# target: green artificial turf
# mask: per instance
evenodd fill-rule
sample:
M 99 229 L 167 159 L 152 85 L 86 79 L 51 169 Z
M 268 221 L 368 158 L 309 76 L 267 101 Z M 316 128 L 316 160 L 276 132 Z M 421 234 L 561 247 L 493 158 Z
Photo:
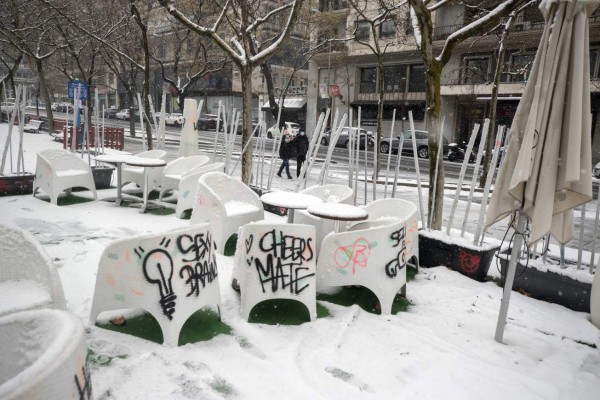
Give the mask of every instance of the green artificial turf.
M 310 317 L 309 312 L 305 305 L 296 300 L 280 299 L 272 299 L 260 303 L 251 310 L 249 318 L 249 322 L 266 324 L 271 325 L 299 325 L 310 321 Z M 317 303 L 317 318 L 322 318 L 330 315 L 326 308 Z
M 330 302 L 342 306 L 350 306 L 355 304 L 359 306 L 364 310 L 371 313 L 380 314 L 381 312 L 380 305 L 375 295 L 368 289 L 362 286 L 346 286 L 336 293 L 334 294 L 317 294 L 317 300 Z M 407 311 L 410 304 L 410 302 L 397 294 L 392 305 L 392 314 L 394 314 Z
M 71 193 L 71 195 L 67 196 L 61 196 L 59 197 L 57 202 L 58 206 L 65 206 L 90 202 L 94 201 L 94 199 L 92 198 L 85 197 L 74 195 L 76 194 Z M 46 201 L 50 202 L 50 198 Z

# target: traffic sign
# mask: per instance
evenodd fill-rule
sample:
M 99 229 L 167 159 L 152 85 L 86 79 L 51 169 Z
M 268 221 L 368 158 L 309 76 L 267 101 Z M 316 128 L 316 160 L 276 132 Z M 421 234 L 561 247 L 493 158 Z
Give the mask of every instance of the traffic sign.
M 88 85 L 85 81 L 77 80 L 69 80 L 68 83 L 68 97 L 73 100 L 78 87 L 80 91 L 80 94 L 79 99 L 82 100 L 87 100 L 88 96 L 88 92 L 89 90 Z

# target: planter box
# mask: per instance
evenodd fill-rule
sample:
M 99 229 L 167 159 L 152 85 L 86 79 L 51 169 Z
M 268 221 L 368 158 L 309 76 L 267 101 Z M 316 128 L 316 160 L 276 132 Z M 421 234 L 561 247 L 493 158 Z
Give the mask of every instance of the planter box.
M 419 231 L 419 263 L 421 267 L 429 268 L 443 265 L 459 272 L 462 274 L 478 281 L 485 281 L 492 260 L 495 253 L 499 247 L 495 246 L 480 247 L 464 245 L 432 236 L 430 232 Z
M 31 194 L 33 186 L 34 174 L 22 174 L 24 175 L 4 176 L 0 176 L 0 196 L 22 195 L 27 194 Z
M 523 290 L 529 294 L 533 298 L 561 305 L 575 311 L 590 312 L 590 307 L 591 283 L 582 282 L 565 275 L 547 269 L 542 269 L 517 263 L 514 281 L 512 290 Z M 508 269 L 510 253 L 504 253 L 498 256 L 501 264 L 502 278 L 502 285 L 504 285 L 504 278 Z
M 96 188 L 97 189 L 105 189 L 109 188 L 112 180 L 112 175 L 115 168 L 111 167 L 92 167 L 92 171 Z

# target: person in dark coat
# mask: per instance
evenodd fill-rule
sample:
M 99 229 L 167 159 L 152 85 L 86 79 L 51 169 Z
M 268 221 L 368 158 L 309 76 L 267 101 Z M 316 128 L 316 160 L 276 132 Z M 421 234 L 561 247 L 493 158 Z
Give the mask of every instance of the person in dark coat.
M 286 131 L 284 131 L 282 140 L 279 151 L 279 157 L 283 160 L 279 170 L 277 174 L 280 178 L 284 167 L 287 174 L 288 179 L 294 179 L 290 173 L 289 166 L 289 159 L 293 156 L 294 145 L 290 136 Z
M 297 177 L 300 177 L 301 168 L 306 159 L 306 155 L 309 147 L 309 142 L 306 136 L 304 131 L 300 131 L 299 135 L 296 136 L 293 141 L 296 148 L 297 172 Z

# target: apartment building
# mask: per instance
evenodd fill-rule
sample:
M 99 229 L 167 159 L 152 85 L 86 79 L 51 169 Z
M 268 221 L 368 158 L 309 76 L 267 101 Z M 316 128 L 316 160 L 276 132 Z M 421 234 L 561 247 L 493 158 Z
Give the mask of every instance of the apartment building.
M 498 60 L 499 31 L 465 41 L 455 49 L 449 62 L 444 69 L 441 83 L 442 113 L 445 118 L 444 135 L 450 141 L 467 140 L 474 124 L 482 121 L 490 113 L 490 99 L 495 67 L 499 61 L 504 64 L 504 71 L 500 79 L 497 124 L 510 125 L 526 83 L 544 26 L 543 16 L 537 7 L 529 7 L 518 15 L 506 43 L 507 50 L 503 60 Z M 374 41 L 367 22 L 343 0 L 320 0 L 317 12 L 327 19 L 328 31 L 314 31 L 312 40 L 317 42 L 326 38 L 341 39 L 324 45 L 319 54 L 312 58 L 309 69 L 308 97 L 318 99 L 307 110 L 307 127 L 310 131 L 320 113 L 328 107 L 339 108 L 340 112 L 352 111 L 355 124 L 360 106 L 362 125 L 375 125 L 378 98 L 377 85 L 380 78 L 377 73 L 377 56 L 366 46 L 357 41 Z M 406 121 L 409 109 L 413 114 L 417 129 L 428 129 L 424 126 L 425 102 L 425 69 L 415 45 L 408 7 L 395 10 L 392 16 L 381 24 L 377 33 L 381 48 L 385 48 L 384 61 L 384 120 L 382 126 L 384 135 L 390 134 L 393 111 L 396 111 L 395 132 L 408 128 Z M 600 160 L 600 48 L 600 12 L 596 11 L 590 20 L 590 72 L 592 81 L 591 94 L 593 119 L 592 136 L 595 162 Z M 475 8 L 469 7 L 469 1 L 457 2 L 440 8 L 434 15 L 434 48 L 440 50 L 447 36 L 476 19 Z M 378 10 L 373 10 L 365 16 L 374 15 Z M 489 2 L 492 8 L 497 2 Z

